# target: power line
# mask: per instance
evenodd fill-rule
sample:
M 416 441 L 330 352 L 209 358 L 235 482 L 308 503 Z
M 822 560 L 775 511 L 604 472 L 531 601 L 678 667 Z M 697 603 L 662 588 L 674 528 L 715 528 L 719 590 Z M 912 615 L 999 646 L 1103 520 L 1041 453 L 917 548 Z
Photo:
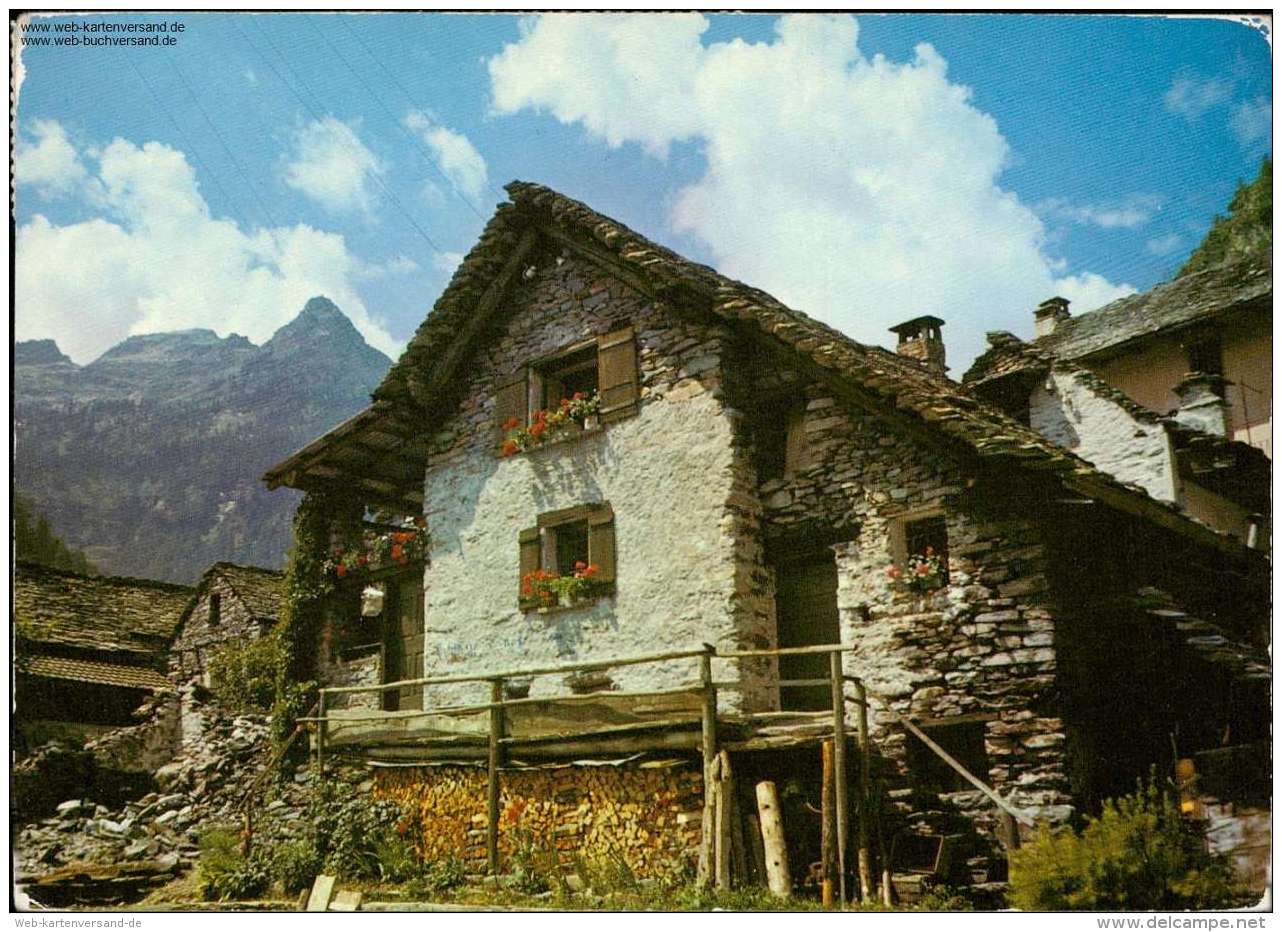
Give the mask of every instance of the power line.
M 370 175 L 386 197 L 399 209 L 413 228 L 436 253 L 443 252 L 417 222 L 405 207 L 389 188 L 377 172 L 371 172 Z M 270 59 L 263 55 L 250 41 L 235 19 L 231 21 L 245 40 L 247 45 L 255 50 L 278 78 L 304 106 L 319 124 L 324 119 L 317 108 L 303 98 L 302 94 L 287 81 Z M 274 54 L 289 68 L 288 62 L 260 24 L 258 31 L 271 47 Z M 295 71 L 295 76 L 301 87 L 311 93 L 305 82 Z M 354 147 L 348 143 L 354 152 Z
M 258 193 L 245 170 L 199 100 L 190 84 L 176 64 L 170 59 L 170 65 L 187 91 L 196 107 L 219 142 L 227 156 L 234 166 L 252 195 L 270 223 L 271 227 L 276 228 L 280 226 L 276 221 L 266 203 L 265 199 Z
M 421 141 L 400 122 L 387 106 L 341 52 L 320 30 L 313 21 L 309 21 L 313 28 L 352 72 L 389 117 L 402 131 L 454 192 L 483 223 L 487 219 L 478 209 L 458 188 L 422 145 Z M 348 22 L 340 16 L 339 21 L 365 51 L 368 57 L 380 67 L 393 85 L 398 87 L 412 106 L 417 107 L 415 101 L 399 83 L 377 56 L 371 51 L 364 41 Z M 502 199 L 487 179 L 485 183 L 491 192 Z
M 201 172 L 208 176 L 221 193 L 229 208 L 246 230 L 250 229 L 250 224 L 238 208 L 228 192 L 223 186 L 216 173 L 212 172 L 200 156 L 193 142 L 163 103 L 151 84 L 147 81 L 130 56 L 124 56 L 135 74 L 154 100 L 157 107 L 169 120 L 181 138 Z

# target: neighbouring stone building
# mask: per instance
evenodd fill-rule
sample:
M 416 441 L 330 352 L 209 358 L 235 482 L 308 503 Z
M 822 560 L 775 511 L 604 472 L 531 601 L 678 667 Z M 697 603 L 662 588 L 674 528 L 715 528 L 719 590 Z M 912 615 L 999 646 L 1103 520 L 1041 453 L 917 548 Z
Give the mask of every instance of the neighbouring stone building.
M 239 644 L 262 637 L 278 621 L 285 576 L 279 571 L 219 561 L 205 572 L 180 617 L 170 656 L 170 668 L 182 683 L 196 676 L 208 685 L 208 661 L 216 650 L 226 644 Z
M 268 472 L 267 483 L 304 489 L 328 516 L 332 596 L 317 671 L 337 682 L 446 678 L 601 661 L 593 676 L 528 677 L 529 702 L 577 693 L 677 689 L 700 682 L 693 660 L 611 667 L 609 659 L 713 645 L 718 716 L 724 715 L 741 787 L 767 775 L 817 803 L 817 737 L 771 735 L 768 716 L 830 709 L 827 657 L 732 657 L 739 650 L 844 643 L 844 672 L 868 685 L 872 741 L 888 791 L 886 856 L 894 860 L 895 838 L 996 830 L 993 807 L 899 724 L 907 716 L 1015 806 L 1055 823 L 1133 786 L 1135 776 L 1210 752 L 1268 742 L 1268 563 L 1265 553 L 1176 507 L 1169 463 L 1134 483 L 1101 451 L 1093 460 L 943 375 L 942 320 L 917 317 L 898 327 L 899 353 L 860 344 L 752 288 L 688 261 L 579 203 L 538 185 L 517 182 L 367 409 Z M 457 797 L 478 757 L 462 718 L 491 695 L 486 682 L 401 687 L 381 702 L 392 724 L 356 750 L 369 759 L 430 766 L 381 778 L 384 793 L 427 800 Z M 692 813 L 655 790 L 632 811 L 646 836 L 687 830 Z M 655 778 L 642 764 L 694 750 L 673 725 L 620 767 L 614 783 Z M 569 837 L 591 836 L 595 801 L 570 786 L 547 805 L 569 807 Z M 567 578 L 591 565 L 591 582 L 575 601 L 537 598 L 541 578 Z M 338 645 L 367 643 L 376 629 L 382 660 L 351 677 Z M 420 520 L 423 537 L 404 523 L 359 531 L 374 508 Z M 558 758 L 532 741 L 510 751 Z M 371 546 L 393 557 L 362 562 Z M 1157 444 L 1167 428 L 1144 423 Z M 643 864 L 638 842 L 623 853 Z
M 14 719 L 19 734 L 38 741 L 64 732 L 88 738 L 133 722 L 132 713 L 156 691 L 166 689 L 169 650 L 180 614 L 193 593 L 190 587 L 144 579 L 86 576 L 19 561 L 14 569 L 15 675 Z

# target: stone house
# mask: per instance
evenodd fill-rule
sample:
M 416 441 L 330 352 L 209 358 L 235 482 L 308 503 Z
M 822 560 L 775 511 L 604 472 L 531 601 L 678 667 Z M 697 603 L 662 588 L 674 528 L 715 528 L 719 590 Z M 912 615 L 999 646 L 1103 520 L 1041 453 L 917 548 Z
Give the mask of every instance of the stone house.
M 610 659 L 712 644 L 719 735 L 726 728 L 742 786 L 767 774 L 818 804 L 815 718 L 827 706 L 826 657 L 729 655 L 809 645 L 847 644 L 842 671 L 868 687 L 871 742 L 887 787 L 888 835 L 950 837 L 960 823 L 990 834 L 996 821 L 991 805 L 900 725 L 909 718 L 1005 799 L 1041 820 L 1061 821 L 1132 784 L 1150 766 L 1268 739 L 1268 668 L 1258 638 L 1269 614 L 1266 556 L 1070 451 L 943 375 L 942 320 L 916 317 L 898 328 L 899 352 L 860 344 L 763 293 L 678 256 L 582 204 L 536 184 L 516 183 L 366 410 L 267 472 L 266 482 L 303 489 L 329 513 L 336 579 L 326 638 L 352 624 L 365 573 L 351 571 L 340 540 L 374 508 L 425 519 L 423 552 L 395 568 L 396 611 L 385 610 L 381 638 L 409 662 L 367 668 L 365 678 L 455 680 L 492 671 L 548 670 L 568 661 L 601 662 L 592 677 L 531 675 L 522 685 L 532 703 L 585 692 L 677 690 L 699 680 L 692 661 L 611 666 Z M 446 718 L 490 698 L 485 682 L 436 682 L 399 688 L 385 728 L 345 747 L 367 759 L 438 765 L 383 774 L 381 790 L 441 812 L 424 845 L 447 843 L 477 856 L 474 814 L 486 809 L 465 734 L 439 738 Z M 671 726 L 628 746 L 641 755 L 614 769 L 592 798 L 512 765 L 499 825 L 512 825 L 540 794 L 559 847 L 588 847 L 603 821 L 591 813 L 611 799 L 641 808 L 645 843 L 615 838 L 635 867 L 692 858 L 684 800 L 701 789 L 697 767 L 675 768 L 655 789 L 647 767 L 698 749 Z M 623 746 L 603 739 L 594 744 L 509 745 L 512 753 L 571 762 Z M 536 598 L 540 575 L 564 579 L 586 565 L 597 569 L 574 603 Z M 552 417 L 579 396 L 598 406 L 580 418 Z M 344 673 L 334 653 L 321 650 L 320 671 Z M 786 715 L 810 724 L 779 734 Z
M 284 575 L 279 571 L 219 561 L 210 567 L 203 575 L 179 619 L 170 657 L 170 669 L 182 683 L 196 677 L 207 685 L 207 663 L 212 654 L 224 644 L 241 643 L 261 637 L 277 622 L 283 594 Z
M 190 587 L 144 579 L 87 576 L 20 561 L 15 564 L 13 583 L 15 628 L 15 718 L 19 731 L 37 740 L 65 732 L 88 738 L 133 722 L 132 714 L 149 697 L 168 686 L 167 663 L 177 621 L 192 592 Z
M 1139 408 L 1184 426 L 1255 447 L 1271 458 L 1272 296 L 1272 254 L 1265 250 L 1253 256 L 1180 277 L 1144 293 L 1125 297 L 1089 313 L 1073 316 L 1065 299 L 1048 298 L 1034 312 L 1035 338 L 1025 342 L 1004 331 L 989 333 L 990 350 L 976 360 L 963 381 L 984 398 L 1027 420 L 1029 410 L 1046 404 L 1033 393 L 1039 370 L 1049 361 L 1088 372 L 1132 401 Z

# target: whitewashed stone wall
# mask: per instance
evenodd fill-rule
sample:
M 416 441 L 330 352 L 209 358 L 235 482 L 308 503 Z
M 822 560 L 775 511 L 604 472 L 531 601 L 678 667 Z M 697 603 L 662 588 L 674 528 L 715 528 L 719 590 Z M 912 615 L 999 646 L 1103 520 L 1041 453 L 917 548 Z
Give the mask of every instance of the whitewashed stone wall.
M 1155 499 L 1174 503 L 1177 499 L 1179 486 L 1174 457 L 1167 433 L 1161 424 L 1142 421 L 1115 400 L 1099 394 L 1087 383 L 1072 373 L 1053 371 L 1034 390 L 1030 398 L 1030 426 L 1051 441 L 1072 451 L 1093 465 L 1122 482 L 1138 485 Z
M 764 622 L 736 596 L 740 580 L 732 503 L 736 479 L 733 415 L 721 401 L 720 372 L 724 335 L 713 328 L 684 322 L 653 306 L 645 297 L 565 253 L 517 290 L 507 331 L 480 364 L 456 416 L 435 437 L 425 484 L 425 512 L 431 537 L 430 567 L 425 571 L 425 676 L 549 665 L 700 647 L 705 642 L 732 648 L 765 635 L 751 630 Z M 636 330 L 641 381 L 639 413 L 593 433 L 502 459 L 495 456 L 493 386 L 521 365 L 553 354 L 563 347 L 629 325 Z M 617 565 L 615 593 L 588 606 L 540 614 L 519 607 L 519 530 L 535 525 L 538 514 L 591 502 L 608 502 L 613 508 Z M 697 662 L 687 660 L 613 670 L 613 683 L 620 689 L 663 688 L 697 682 Z M 428 688 L 427 703 L 478 700 L 488 687 L 482 685 Z M 560 677 L 541 677 L 532 685 L 531 696 L 568 693 L 570 687 Z M 729 662 L 718 662 L 717 679 L 737 678 Z M 740 696 L 726 692 L 725 707 L 735 704 Z

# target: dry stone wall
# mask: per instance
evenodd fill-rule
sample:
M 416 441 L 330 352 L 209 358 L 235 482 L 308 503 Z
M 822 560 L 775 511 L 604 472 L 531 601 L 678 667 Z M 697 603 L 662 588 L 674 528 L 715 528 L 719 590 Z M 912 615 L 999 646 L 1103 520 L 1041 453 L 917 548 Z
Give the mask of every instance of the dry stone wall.
M 516 847 L 526 843 L 544 851 L 554 851 L 563 867 L 571 868 L 576 857 L 587 861 L 622 858 L 636 876 L 663 880 L 680 878 L 693 870 L 698 856 L 702 778 L 697 765 L 655 766 L 575 766 L 507 771 L 501 774 L 500 819 L 500 854 L 507 866 Z M 487 777 L 483 769 L 456 765 L 375 771 L 374 797 L 396 800 L 405 810 L 421 855 L 429 861 L 461 856 L 475 870 L 483 870 L 486 862 Z
M 753 369 L 771 375 L 739 388 L 738 405 L 750 413 L 761 399 L 783 395 L 805 410 L 800 424 L 805 440 L 801 466 L 788 475 L 758 484 L 756 519 L 763 551 L 787 554 L 801 546 L 831 545 L 837 564 L 841 640 L 855 647 L 845 658 L 846 673 L 862 677 L 870 691 L 918 722 L 943 724 L 964 717 L 982 722 L 987 771 L 978 775 L 1019 805 L 1042 817 L 1061 821 L 1073 812 L 1064 762 L 1065 734 L 1056 706 L 1055 624 L 1046 580 L 1040 528 L 1021 511 L 1017 491 L 968 475 L 952 457 L 834 396 L 820 383 L 805 384 L 777 360 Z M 934 513 L 944 515 L 948 530 L 949 578 L 946 586 L 926 593 L 905 590 L 886 574 L 897 557 L 897 523 Z M 891 767 L 892 785 L 911 786 L 905 731 L 876 701 L 870 708 L 874 742 Z M 773 608 L 774 580 L 769 560 L 752 566 L 750 599 Z M 996 818 L 990 803 L 977 792 L 949 793 L 948 801 L 985 824 Z M 906 815 L 923 817 L 907 791 L 897 794 Z M 749 438 L 740 469 L 753 470 L 753 446 Z M 752 416 L 742 421 L 751 439 Z
M 210 659 L 223 644 L 242 643 L 261 637 L 264 628 L 254 617 L 241 599 L 224 579 L 215 575 L 192 609 L 175 640 L 170 653 L 171 672 L 185 682 L 193 677 L 205 677 Z M 211 600 L 216 594 L 220 598 L 218 624 L 210 625 Z
M 735 465 L 733 417 L 722 401 L 721 360 L 729 336 L 722 326 L 687 322 L 585 261 L 567 253 L 542 261 L 509 298 L 512 309 L 502 334 L 482 351 L 458 411 L 431 440 L 424 502 L 431 539 L 430 567 L 426 572 L 426 675 L 451 674 L 642 654 L 712 643 L 731 647 L 766 638 L 765 619 L 740 602 L 743 564 L 738 558 L 736 500 L 745 493 Z M 497 458 L 493 400 L 496 386 L 520 368 L 579 342 L 630 326 L 635 330 L 640 378 L 638 413 L 581 436 L 503 459 Z M 584 607 L 541 615 L 518 607 L 518 531 L 535 525 L 538 514 L 595 501 L 609 502 L 614 514 L 617 572 L 614 593 Z M 611 675 L 621 689 L 670 687 L 695 682 L 696 666 L 688 662 L 620 669 Z M 431 690 L 427 704 L 483 699 L 485 685 Z M 532 696 L 568 692 L 565 682 L 543 677 L 533 683 Z M 734 665 L 728 661 L 715 672 L 720 679 L 735 679 Z

